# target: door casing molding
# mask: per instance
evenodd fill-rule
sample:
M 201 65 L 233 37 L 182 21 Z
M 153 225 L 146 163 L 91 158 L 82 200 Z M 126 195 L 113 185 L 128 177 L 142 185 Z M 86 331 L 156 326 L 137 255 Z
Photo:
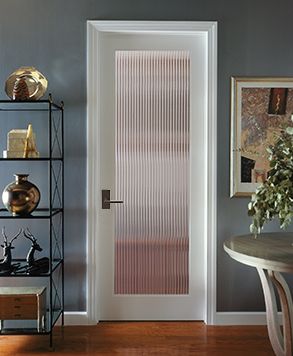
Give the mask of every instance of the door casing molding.
M 207 41 L 207 55 L 208 65 L 207 78 L 208 82 L 206 110 L 207 114 L 205 126 L 205 170 L 204 175 L 206 179 L 204 208 L 205 216 L 204 222 L 205 260 L 204 270 L 206 283 L 205 288 L 205 323 L 210 324 L 216 323 L 216 243 L 217 171 L 217 22 L 185 22 L 153 21 L 87 21 L 87 28 L 87 157 L 87 312 L 89 323 L 96 323 L 99 319 L 98 296 L 98 277 L 99 273 L 96 258 L 98 254 L 98 242 L 99 220 L 97 213 L 101 203 L 100 192 L 96 189 L 99 185 L 99 172 L 100 166 L 98 138 L 100 134 L 99 115 L 99 86 L 96 78 L 99 78 L 99 40 L 101 33 L 109 32 L 128 33 L 175 34 L 188 35 L 205 34 Z

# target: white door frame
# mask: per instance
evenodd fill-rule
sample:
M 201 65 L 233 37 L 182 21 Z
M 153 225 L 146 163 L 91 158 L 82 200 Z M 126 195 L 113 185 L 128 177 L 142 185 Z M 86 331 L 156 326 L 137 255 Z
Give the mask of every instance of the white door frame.
M 87 26 L 87 138 L 88 145 L 87 152 L 87 282 L 87 315 L 89 323 L 95 323 L 99 320 L 98 293 L 98 264 L 95 259 L 98 254 L 98 242 L 99 220 L 97 214 L 101 199 L 99 188 L 100 154 L 97 139 L 100 133 L 99 120 L 99 87 L 96 79 L 99 75 L 99 40 L 101 33 L 109 32 L 124 33 L 149 33 L 168 34 L 173 33 L 190 35 L 205 34 L 207 42 L 208 54 L 207 52 L 208 66 L 207 79 L 208 77 L 206 110 L 207 114 L 205 125 L 205 170 L 204 174 L 206 178 L 204 210 L 205 217 L 204 221 L 205 261 L 205 292 L 206 298 L 205 323 L 214 324 L 216 320 L 216 218 L 217 148 L 217 29 L 217 22 L 190 22 L 148 21 L 88 21 Z

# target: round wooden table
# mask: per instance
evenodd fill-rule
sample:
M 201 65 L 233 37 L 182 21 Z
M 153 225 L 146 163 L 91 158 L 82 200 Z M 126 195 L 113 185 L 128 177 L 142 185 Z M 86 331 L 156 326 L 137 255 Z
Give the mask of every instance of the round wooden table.
M 282 272 L 293 273 L 293 233 L 263 233 L 255 238 L 253 235 L 247 235 L 235 236 L 229 239 L 224 242 L 224 250 L 234 259 L 244 264 L 251 266 L 256 267 L 260 277 L 264 294 L 266 309 L 268 333 L 275 354 L 279 356 L 293 356 L 293 310 L 291 293 L 287 284 L 281 274 Z M 283 332 L 279 324 L 275 290 L 278 293 L 282 310 Z

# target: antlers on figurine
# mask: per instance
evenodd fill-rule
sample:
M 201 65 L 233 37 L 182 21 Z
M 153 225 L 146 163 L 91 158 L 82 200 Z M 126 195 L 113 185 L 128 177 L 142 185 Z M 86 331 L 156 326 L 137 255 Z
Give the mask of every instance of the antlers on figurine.
M 49 257 L 44 257 L 39 259 L 35 259 L 34 255 L 36 250 L 37 251 L 41 252 L 42 250 L 36 239 L 29 230 L 28 228 L 24 229 L 21 228 L 15 236 L 9 241 L 3 226 L 2 233 L 4 244 L 0 244 L 3 249 L 3 259 L 0 263 L 0 275 L 9 275 L 14 272 L 15 273 L 21 273 L 25 272 L 33 275 L 41 273 L 47 273 L 49 270 Z M 20 263 L 12 264 L 12 255 L 11 250 L 15 248 L 12 245 L 12 243 L 22 232 L 25 238 L 29 239 L 31 242 L 31 246 L 28 252 L 26 259 L 27 265 L 20 267 Z
M 18 233 L 8 242 L 8 238 L 5 231 L 5 229 L 3 226 L 2 230 L 2 234 L 4 242 L 5 243 L 0 245 L 3 249 L 3 259 L 0 263 L 0 275 L 8 275 L 15 271 L 18 268 L 19 264 L 12 264 L 12 257 L 11 250 L 15 248 L 12 246 L 12 242 L 21 234 L 22 230 L 21 228 Z

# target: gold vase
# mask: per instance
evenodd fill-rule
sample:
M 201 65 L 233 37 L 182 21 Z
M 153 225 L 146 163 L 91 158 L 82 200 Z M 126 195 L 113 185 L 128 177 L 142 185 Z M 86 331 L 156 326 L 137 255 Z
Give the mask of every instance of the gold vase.
M 2 200 L 7 210 L 11 212 L 14 215 L 28 215 L 36 209 L 40 200 L 40 192 L 38 188 L 32 183 L 27 180 L 28 174 L 14 174 L 15 178 L 15 181 L 7 185 L 3 191 L 2 196 Z

